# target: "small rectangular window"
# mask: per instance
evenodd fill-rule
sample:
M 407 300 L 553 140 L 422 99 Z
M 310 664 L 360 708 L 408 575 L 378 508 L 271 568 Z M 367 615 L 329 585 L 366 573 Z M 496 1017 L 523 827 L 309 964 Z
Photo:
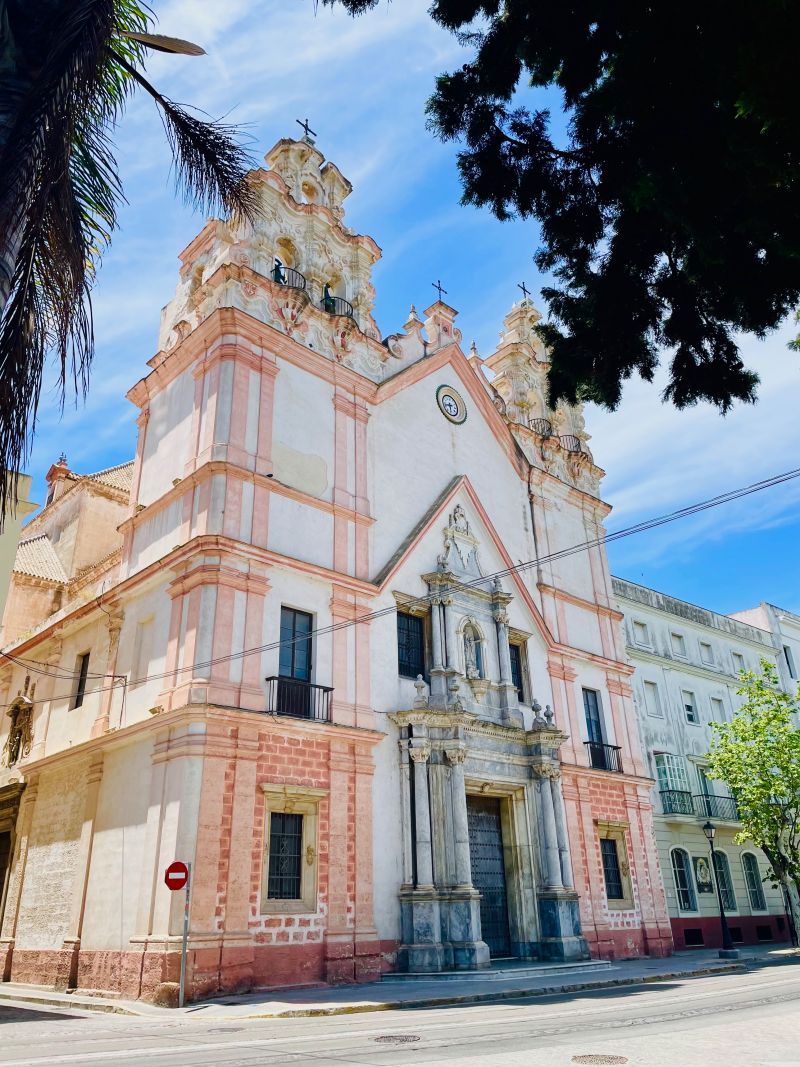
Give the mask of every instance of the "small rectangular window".
M 790 676 L 793 680 L 797 678 L 794 662 L 791 650 L 789 646 L 783 645 L 783 653 Z
M 85 697 L 86 691 L 90 653 L 86 652 L 78 657 L 76 664 L 76 686 L 71 708 L 76 709 L 82 705 Z
M 624 892 L 616 839 L 612 838 L 601 838 L 600 841 L 607 900 L 619 900 L 624 899 Z
M 711 715 L 712 721 L 719 722 L 724 722 L 725 720 L 724 704 L 722 699 L 715 697 L 710 698 Z
M 425 673 L 424 648 L 424 618 L 398 611 L 397 616 L 398 672 L 403 677 L 414 678 Z
M 638 621 L 634 621 L 633 626 L 634 639 L 637 644 L 646 646 L 650 645 L 648 629 L 647 625 Z
M 684 943 L 686 947 L 704 947 L 704 936 L 702 928 L 686 928 L 684 931 Z
M 702 662 L 707 665 L 713 665 L 714 662 L 712 646 L 706 642 L 700 642 L 700 653 Z
M 697 708 L 695 695 L 692 691 L 682 690 L 681 697 L 686 720 L 691 723 L 699 723 L 699 718 Z
M 680 657 L 686 657 L 686 646 L 684 637 L 681 634 L 673 632 L 671 635 L 671 643 L 673 654 Z
M 291 813 L 272 811 L 270 818 L 268 885 L 268 898 L 279 900 L 301 900 L 303 815 Z
M 662 717 L 663 715 L 659 691 L 657 684 L 651 681 L 643 681 L 643 687 L 646 711 L 650 715 L 656 717 Z
M 509 645 L 512 681 L 517 691 L 519 701 L 524 703 L 525 699 L 523 679 L 522 656 L 522 649 L 519 644 L 510 643 Z
M 734 673 L 738 674 L 745 669 L 745 662 L 742 654 L 735 652 L 731 653 L 734 669 Z

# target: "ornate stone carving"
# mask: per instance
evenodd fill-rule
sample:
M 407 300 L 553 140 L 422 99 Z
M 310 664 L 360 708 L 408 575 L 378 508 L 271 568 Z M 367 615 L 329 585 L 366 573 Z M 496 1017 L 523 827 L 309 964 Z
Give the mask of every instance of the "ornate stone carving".
M 533 773 L 537 778 L 551 780 L 558 780 L 561 776 L 561 772 L 559 767 L 553 764 L 540 764 L 532 767 Z
M 429 760 L 431 752 L 431 745 L 427 742 L 420 742 L 414 739 L 409 746 L 409 754 L 414 763 L 424 763 Z
M 445 754 L 449 762 L 455 765 L 459 765 L 464 763 L 466 756 L 466 749 L 461 746 L 457 747 L 444 748 Z
M 2 762 L 7 767 L 12 767 L 19 759 L 24 758 L 30 754 L 33 741 L 33 731 L 32 727 L 33 713 L 33 702 L 35 694 L 35 684 L 29 688 L 30 684 L 30 678 L 26 677 L 23 691 L 18 692 L 17 698 L 13 701 L 7 712 L 11 722 L 2 755 Z

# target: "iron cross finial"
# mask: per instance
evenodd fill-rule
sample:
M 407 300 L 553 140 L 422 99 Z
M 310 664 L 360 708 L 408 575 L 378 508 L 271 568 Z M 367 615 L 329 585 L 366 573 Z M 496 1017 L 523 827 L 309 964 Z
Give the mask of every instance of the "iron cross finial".
M 311 129 L 307 118 L 304 120 L 295 119 L 297 123 L 303 128 L 304 132 L 305 139 L 310 139 L 309 136 L 310 135 L 316 136 L 316 132 Z
M 440 302 L 442 297 L 443 292 L 447 296 L 447 290 L 443 288 L 443 287 L 439 279 L 437 282 L 431 285 L 438 290 L 438 298 Z
M 530 294 L 524 282 L 516 287 L 520 288 L 523 294 L 523 300 L 527 300 L 527 299 Z

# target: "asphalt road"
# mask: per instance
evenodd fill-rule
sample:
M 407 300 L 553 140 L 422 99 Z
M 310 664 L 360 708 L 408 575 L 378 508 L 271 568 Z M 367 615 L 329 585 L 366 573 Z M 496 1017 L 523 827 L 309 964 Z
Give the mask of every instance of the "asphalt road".
M 479 1065 L 487 1067 L 569 1067 L 573 1064 L 625 1063 L 638 1067 L 800 1067 L 800 963 L 741 973 L 597 991 L 590 993 L 427 1010 L 391 1011 L 324 1018 L 257 1020 L 239 1014 L 204 1016 L 202 1007 L 180 1018 L 173 1014 L 139 1017 L 73 1012 L 5 1004 L 0 1007 L 0 1064 L 10 1067 L 97 1067 L 146 1063 L 152 1067 L 183 1065 L 246 1067 L 298 1064 L 318 1067 L 413 1065 Z

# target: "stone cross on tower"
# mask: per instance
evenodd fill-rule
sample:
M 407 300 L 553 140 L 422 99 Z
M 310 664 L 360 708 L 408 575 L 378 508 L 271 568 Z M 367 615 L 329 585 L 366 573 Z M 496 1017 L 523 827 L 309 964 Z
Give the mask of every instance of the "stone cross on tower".
M 439 279 L 437 282 L 431 284 L 437 290 L 438 294 L 438 300 L 441 301 L 442 296 L 443 292 L 447 296 L 447 290 L 443 288 L 443 287 Z

